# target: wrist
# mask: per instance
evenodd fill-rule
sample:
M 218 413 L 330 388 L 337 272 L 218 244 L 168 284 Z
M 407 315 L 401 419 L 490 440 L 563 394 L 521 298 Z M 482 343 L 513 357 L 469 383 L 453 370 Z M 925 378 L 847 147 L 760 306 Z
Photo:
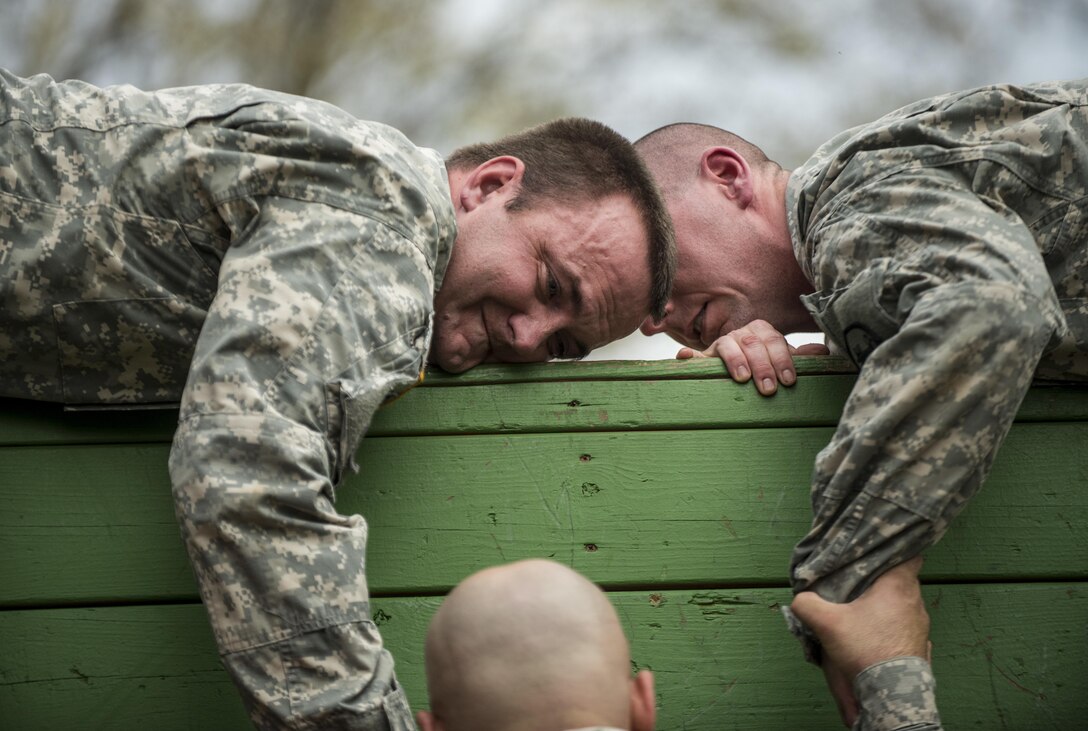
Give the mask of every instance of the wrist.
M 854 678 L 854 691 L 863 721 L 862 727 L 869 731 L 891 731 L 902 727 L 906 724 L 932 724 L 936 727 L 940 724 L 935 697 L 935 681 L 929 663 L 922 657 L 911 655 L 903 655 L 875 662 L 864 669 Z

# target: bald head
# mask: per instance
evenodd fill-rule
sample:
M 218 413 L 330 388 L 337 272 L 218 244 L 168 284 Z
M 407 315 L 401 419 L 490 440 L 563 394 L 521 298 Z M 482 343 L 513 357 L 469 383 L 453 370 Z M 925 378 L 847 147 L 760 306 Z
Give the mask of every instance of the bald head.
M 601 590 L 575 571 L 551 561 L 534 559 L 486 569 L 467 578 L 450 593 L 432 620 L 426 640 L 426 667 L 431 710 L 437 728 L 448 731 L 501 729 L 505 731 L 546 731 L 601 725 L 622 728 L 649 728 L 631 719 L 633 686 L 628 645 L 613 607 Z
M 760 148 L 734 133 L 713 126 L 694 123 L 675 123 L 657 129 L 640 138 L 634 145 L 655 178 L 664 198 L 670 199 L 681 193 L 698 178 L 702 154 L 706 149 L 714 147 L 728 147 L 740 153 L 752 168 L 759 168 L 769 165 L 777 167 Z

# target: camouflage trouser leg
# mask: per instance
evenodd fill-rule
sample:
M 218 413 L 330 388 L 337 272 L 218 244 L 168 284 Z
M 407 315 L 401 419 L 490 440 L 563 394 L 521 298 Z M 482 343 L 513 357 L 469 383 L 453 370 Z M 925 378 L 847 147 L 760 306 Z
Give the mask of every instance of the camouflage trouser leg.
M 404 269 L 423 270 L 399 265 L 416 251 L 408 242 L 366 218 L 353 223 L 350 237 L 323 236 L 322 228 L 349 229 L 346 212 L 327 208 L 312 216 L 313 204 L 280 200 L 264 202 L 260 213 L 281 223 L 298 220 L 296 236 L 289 244 L 262 241 L 259 221 L 248 239 L 233 243 L 221 269 L 218 291 L 197 345 L 170 462 L 177 513 L 221 654 L 258 727 L 270 729 L 349 729 L 363 731 L 403 731 L 416 728 L 393 671 L 393 661 L 371 619 L 365 560 L 367 526 L 361 515 L 338 515 L 333 504 L 333 488 L 347 468 L 374 411 L 386 396 L 413 383 L 426 348 L 418 333 L 400 330 L 399 317 L 426 332 L 426 318 L 404 314 L 416 301 L 405 295 L 397 304 L 397 317 L 374 311 L 388 287 L 407 289 Z M 325 241 L 320 253 L 294 242 Z M 430 302 L 425 282 L 418 302 Z

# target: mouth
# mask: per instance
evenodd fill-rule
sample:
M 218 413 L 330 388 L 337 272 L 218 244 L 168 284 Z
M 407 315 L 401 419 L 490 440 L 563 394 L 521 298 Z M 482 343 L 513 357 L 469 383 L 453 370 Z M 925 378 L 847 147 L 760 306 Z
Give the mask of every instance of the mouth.
M 708 302 L 705 302 L 694 318 L 691 327 L 694 341 L 702 344 L 704 348 L 710 346 L 703 340 L 702 335 L 703 329 L 705 325 L 705 320 Z
M 479 361 L 480 363 L 493 362 L 495 353 L 493 337 L 487 314 L 481 306 L 480 318 L 484 336 L 484 350 Z

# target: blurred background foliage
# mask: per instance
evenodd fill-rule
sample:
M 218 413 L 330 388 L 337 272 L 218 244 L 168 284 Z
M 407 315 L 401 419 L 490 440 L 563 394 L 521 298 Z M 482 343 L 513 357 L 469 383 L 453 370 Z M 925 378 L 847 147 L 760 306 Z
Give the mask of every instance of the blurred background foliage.
M 43 72 L 58 78 L 79 78 L 101 85 L 123 83 L 149 88 L 236 80 L 329 101 L 360 117 L 393 124 L 419 144 L 447 152 L 459 145 L 497 136 L 554 117 L 573 114 L 597 118 L 633 138 L 669 122 L 684 120 L 717 124 L 749 137 L 787 168 L 796 165 L 829 136 L 920 97 L 986 83 L 1088 76 L 1088 0 L 717 0 L 664 2 L 639 0 L 0 0 L 0 65 L 22 76 Z M 676 348 L 660 335 L 649 346 L 638 335 L 596 355 L 614 357 L 669 357 Z

